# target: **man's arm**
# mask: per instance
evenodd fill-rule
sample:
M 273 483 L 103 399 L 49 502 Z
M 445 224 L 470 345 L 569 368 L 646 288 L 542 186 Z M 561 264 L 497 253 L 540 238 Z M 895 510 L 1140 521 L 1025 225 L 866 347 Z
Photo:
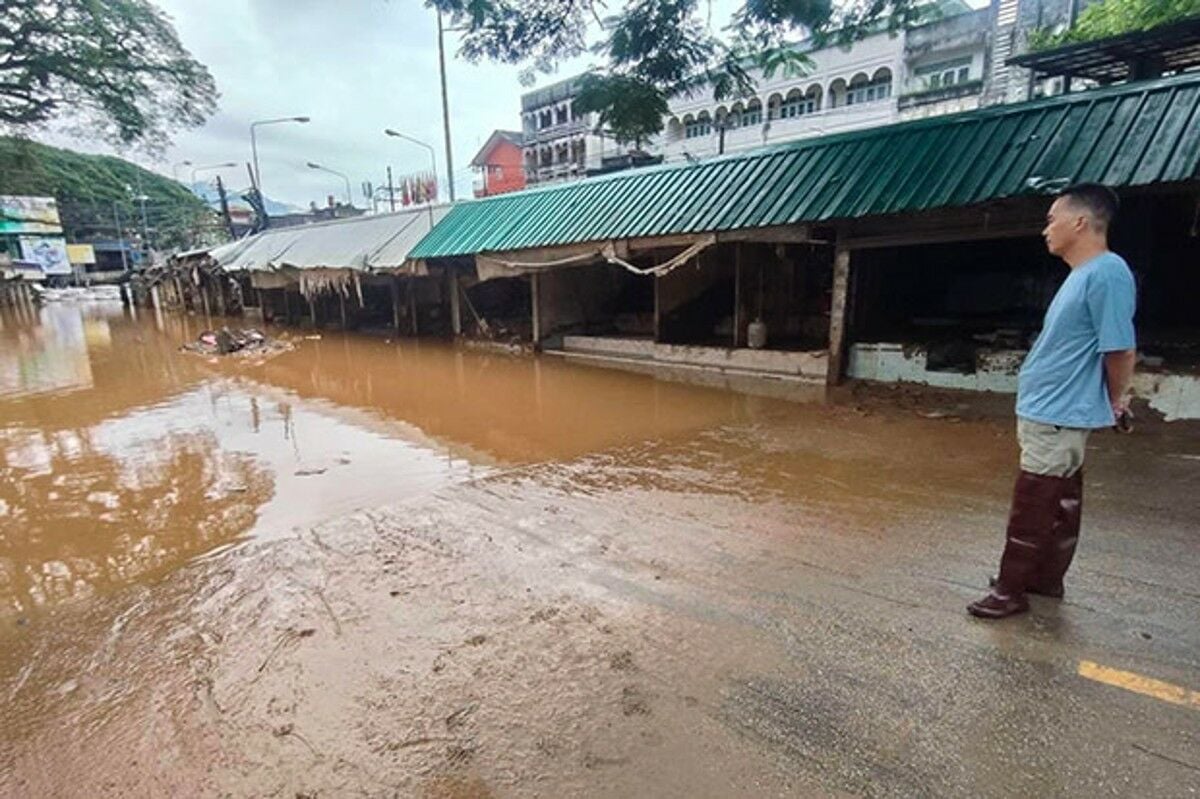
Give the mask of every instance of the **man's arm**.
M 1128 407 L 1126 397 L 1133 375 L 1136 358 L 1136 349 L 1129 349 L 1104 353 L 1103 358 L 1108 394 L 1114 414 L 1118 416 Z

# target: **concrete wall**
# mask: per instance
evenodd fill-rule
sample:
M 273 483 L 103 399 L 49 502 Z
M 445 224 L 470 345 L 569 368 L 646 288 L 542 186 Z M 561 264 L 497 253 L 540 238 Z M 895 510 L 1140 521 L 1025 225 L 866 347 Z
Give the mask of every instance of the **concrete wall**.
M 659 329 L 660 337 L 667 340 L 680 337 L 689 338 L 717 336 L 720 323 L 727 317 L 731 320 L 734 313 L 734 301 L 732 283 L 735 273 L 732 249 L 714 247 L 702 252 L 691 262 L 679 267 L 658 279 L 657 289 L 660 325 Z M 687 306 L 718 284 L 727 281 L 730 286 L 726 309 L 716 309 L 706 330 L 689 329 L 693 326 L 679 319 L 679 312 L 687 312 Z M 732 337 L 732 327 L 722 333 Z
M 722 347 L 665 344 L 644 340 L 583 336 L 564 336 L 562 348 L 565 353 L 591 356 L 594 360 L 629 361 L 685 368 L 701 369 L 744 376 L 753 375 L 794 379 L 810 382 L 824 382 L 826 370 L 826 355 L 825 351 L 803 352 L 790 352 L 766 350 L 735 349 Z
M 979 350 L 974 374 L 927 370 L 925 349 L 894 343 L 854 344 L 850 349 L 848 375 L 853 378 L 881 382 L 908 382 L 942 388 L 1015 394 L 1017 387 L 1017 375 L 1026 353 L 1022 350 Z M 1167 420 L 1200 419 L 1200 376 L 1192 374 L 1175 374 L 1151 371 L 1142 371 L 1135 374 L 1132 389 L 1133 396 L 1144 400 Z
M 590 265 L 572 268 L 548 270 L 539 276 L 539 303 L 541 330 L 543 336 L 601 321 L 605 315 L 606 308 L 620 292 L 622 276 L 613 268 L 602 265 Z

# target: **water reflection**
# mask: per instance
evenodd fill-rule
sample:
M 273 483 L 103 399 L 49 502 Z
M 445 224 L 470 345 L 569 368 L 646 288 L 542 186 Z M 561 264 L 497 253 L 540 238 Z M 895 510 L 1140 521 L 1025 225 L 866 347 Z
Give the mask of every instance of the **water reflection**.
M 206 431 L 161 437 L 121 454 L 107 447 L 102 429 L 63 431 L 51 434 L 20 428 L 0 432 L 0 602 L 15 613 L 27 613 L 36 607 L 85 598 L 99 590 L 152 577 L 233 538 L 252 524 L 256 507 L 272 494 L 272 476 L 245 454 L 219 451 L 216 436 Z
M 467 350 L 446 344 L 389 341 L 328 333 L 321 338 L 296 337 L 296 350 L 264 363 L 201 358 L 178 350 L 206 326 L 199 318 L 128 312 L 118 306 L 53 306 L 4 316 L 0 328 L 0 614 L 22 614 L 154 578 L 206 552 L 249 535 L 280 536 L 354 510 L 393 502 L 507 464 L 567 458 L 631 442 L 684 435 L 722 422 L 755 416 L 776 405 L 770 401 L 543 359 Z

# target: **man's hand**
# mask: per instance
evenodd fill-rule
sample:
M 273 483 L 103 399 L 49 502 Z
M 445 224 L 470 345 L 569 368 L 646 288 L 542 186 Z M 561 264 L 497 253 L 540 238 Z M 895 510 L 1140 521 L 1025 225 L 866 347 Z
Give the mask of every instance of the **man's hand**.
M 1131 349 L 1122 351 L 1108 352 L 1103 355 L 1107 390 L 1115 421 L 1114 427 L 1121 432 L 1130 432 L 1132 428 L 1132 414 L 1129 409 L 1128 391 L 1132 379 L 1136 357 L 1136 351 Z

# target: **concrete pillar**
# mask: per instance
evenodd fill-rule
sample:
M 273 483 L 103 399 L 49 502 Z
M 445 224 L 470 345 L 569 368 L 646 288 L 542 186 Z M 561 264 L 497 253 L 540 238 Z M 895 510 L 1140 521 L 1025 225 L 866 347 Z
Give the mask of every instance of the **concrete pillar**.
M 734 251 L 734 265 L 735 269 L 734 282 L 734 306 L 732 340 L 733 349 L 742 346 L 741 333 L 744 323 L 742 305 L 742 297 L 743 263 L 742 252 L 743 248 L 741 242 L 733 243 Z
M 411 332 L 414 337 L 419 336 L 419 330 L 418 317 L 417 313 L 418 309 L 416 291 L 416 278 L 413 277 L 408 280 L 408 288 L 409 304 L 411 320 Z
M 540 288 L 540 276 L 536 272 L 530 275 L 531 295 L 532 325 L 532 343 L 536 346 L 540 344 L 541 338 Z
M 457 275 L 453 268 L 447 269 L 447 282 L 450 299 L 450 307 L 452 330 L 454 337 L 462 336 L 461 302 L 459 284 Z
M 835 252 L 833 278 L 826 381 L 827 385 L 836 385 L 842 381 L 845 359 L 845 344 L 847 301 L 849 290 L 851 259 L 851 251 L 843 246 L 838 246 Z
M 654 275 L 651 279 L 653 280 L 654 296 L 653 338 L 656 343 L 661 341 L 661 293 L 660 288 L 662 278 L 658 275 Z
M 389 286 L 391 295 L 393 315 L 393 327 L 398 334 L 400 330 L 401 308 L 399 277 L 393 274 L 390 278 Z

